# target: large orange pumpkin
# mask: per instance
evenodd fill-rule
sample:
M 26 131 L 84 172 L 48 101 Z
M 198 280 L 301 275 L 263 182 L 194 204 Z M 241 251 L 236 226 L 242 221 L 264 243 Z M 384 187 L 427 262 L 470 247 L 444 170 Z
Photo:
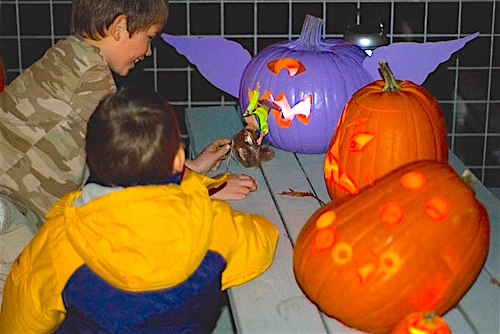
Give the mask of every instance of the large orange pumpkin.
M 379 62 L 380 68 L 385 80 L 378 80 L 361 88 L 354 94 L 346 105 L 331 140 L 324 162 L 324 177 L 329 194 L 332 199 L 359 192 L 364 186 L 371 185 L 377 179 L 394 169 L 410 162 L 422 160 L 434 160 L 446 163 L 448 158 L 447 135 L 444 119 L 437 101 L 425 88 L 410 81 L 396 81 L 386 62 Z
M 409 314 L 432 309 L 440 317 L 459 301 L 475 280 L 483 265 L 488 251 L 490 233 L 488 215 L 483 205 L 476 199 L 472 190 L 448 164 L 431 161 L 419 161 L 402 166 L 377 181 L 373 186 L 364 188 L 359 194 L 334 200 L 324 206 L 312 215 L 299 234 L 294 250 L 293 266 L 297 282 L 306 296 L 325 313 L 351 327 L 371 333 L 387 333 Z

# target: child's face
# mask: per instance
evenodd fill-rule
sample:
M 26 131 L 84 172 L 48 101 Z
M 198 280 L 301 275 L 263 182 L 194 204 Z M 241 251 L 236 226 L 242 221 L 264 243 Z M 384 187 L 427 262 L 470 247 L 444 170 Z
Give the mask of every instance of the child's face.
M 125 76 L 134 67 L 136 62 L 143 59 L 143 58 L 152 54 L 151 49 L 151 41 L 161 30 L 163 26 L 158 24 L 151 26 L 148 30 L 142 31 L 138 31 L 132 36 L 128 35 L 128 31 L 121 35 L 119 40 L 113 53 L 113 56 L 107 59 L 110 67 L 115 73 L 121 76 Z

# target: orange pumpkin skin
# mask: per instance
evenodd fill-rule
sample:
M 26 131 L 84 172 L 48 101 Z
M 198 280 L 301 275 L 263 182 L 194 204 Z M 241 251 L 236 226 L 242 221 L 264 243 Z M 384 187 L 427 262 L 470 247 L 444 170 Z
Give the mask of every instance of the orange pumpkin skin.
M 392 330 L 391 334 L 452 334 L 451 330 L 445 321 L 440 317 L 436 316 L 432 313 L 424 312 L 417 312 L 409 315 L 397 326 Z
M 448 151 L 446 127 L 442 113 L 436 100 L 425 88 L 410 81 L 397 81 L 402 89 L 394 91 L 382 91 L 386 81 L 378 80 L 359 89 L 346 104 L 329 146 L 324 163 L 324 176 L 327 189 L 331 199 L 357 193 L 362 188 L 372 184 L 377 179 L 396 168 L 414 161 L 425 160 L 448 161 Z
M 393 171 L 356 195 L 333 200 L 314 213 L 300 232 L 294 248 L 293 266 L 296 279 L 304 294 L 326 314 L 339 320 L 348 326 L 372 333 L 387 333 L 410 313 L 434 309 L 436 315 L 441 316 L 458 302 L 476 279 L 485 261 L 489 245 L 489 221 L 485 208 L 474 196 L 473 192 L 447 164 L 430 161 L 421 161 L 405 165 Z

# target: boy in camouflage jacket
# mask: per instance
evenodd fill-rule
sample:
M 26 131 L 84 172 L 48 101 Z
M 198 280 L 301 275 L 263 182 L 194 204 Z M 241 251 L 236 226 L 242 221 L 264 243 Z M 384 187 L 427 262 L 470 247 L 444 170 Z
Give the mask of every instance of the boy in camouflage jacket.
M 72 35 L 51 47 L 42 58 L 20 74 L 0 96 L 0 184 L 12 190 L 14 197 L 27 200 L 41 217 L 67 192 L 77 189 L 85 178 L 84 171 L 85 167 L 84 140 L 87 122 L 98 103 L 106 96 L 117 91 L 111 70 L 120 75 L 126 75 L 135 62 L 151 54 L 150 41 L 162 28 L 167 18 L 167 4 L 162 0 L 144 0 L 130 1 L 100 0 L 100 6 L 96 6 L 96 1 L 78 0 L 72 3 L 71 28 Z

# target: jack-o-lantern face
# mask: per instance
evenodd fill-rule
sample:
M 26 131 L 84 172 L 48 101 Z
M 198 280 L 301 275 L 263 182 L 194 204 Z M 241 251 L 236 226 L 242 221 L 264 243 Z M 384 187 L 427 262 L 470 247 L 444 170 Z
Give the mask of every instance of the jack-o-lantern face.
M 333 200 L 322 207 L 311 216 L 297 237 L 294 249 L 293 267 L 296 279 L 304 294 L 326 314 L 339 320 L 347 325 L 369 333 L 387 333 L 410 313 L 434 309 L 437 315 L 443 315 L 459 301 L 475 280 L 483 265 L 488 251 L 490 230 L 486 209 L 474 196 L 472 189 L 466 185 L 449 165 L 428 160 L 411 163 L 401 167 L 374 182 L 373 186 L 362 189 L 357 195 Z
M 380 79 L 358 90 L 346 105 L 332 138 L 324 163 L 324 177 L 331 199 L 351 194 L 357 194 L 363 187 L 372 185 L 374 181 L 394 169 L 410 162 L 421 160 L 434 160 L 446 163 L 448 158 L 447 135 L 444 120 L 437 102 L 424 88 L 409 81 L 398 82 L 392 77 L 399 89 L 392 91 L 383 91 L 385 82 Z
M 288 100 L 283 91 L 280 91 L 276 97 L 273 96 L 268 89 L 259 102 L 261 106 L 265 108 L 274 115 L 276 121 L 279 127 L 288 128 L 296 116 L 303 124 L 308 124 L 309 118 L 311 114 L 312 100 L 312 95 L 307 95 L 294 105 L 290 106 Z M 305 66 L 298 60 L 291 58 L 278 58 L 268 62 L 267 66 L 272 73 L 279 75 L 282 70 L 290 77 L 296 76 L 306 71 Z M 255 91 L 252 92 L 249 87 L 249 93 L 255 94 Z M 249 96 L 249 100 L 252 101 L 252 97 Z
M 296 40 L 282 42 L 271 45 L 261 51 L 252 59 L 243 72 L 240 84 L 240 106 L 243 113 L 251 102 L 248 92 L 260 84 L 261 94 L 270 91 L 269 101 L 276 107 L 268 107 L 269 115 L 267 120 L 269 132 L 263 139 L 271 145 L 291 152 L 310 153 L 325 153 L 343 107 L 353 92 L 373 80 L 368 72 L 363 68 L 362 63 L 366 55 L 360 48 L 342 39 L 321 39 L 322 31 L 322 20 L 309 15 L 305 19 L 300 37 Z M 267 105 L 264 100 L 261 105 Z

